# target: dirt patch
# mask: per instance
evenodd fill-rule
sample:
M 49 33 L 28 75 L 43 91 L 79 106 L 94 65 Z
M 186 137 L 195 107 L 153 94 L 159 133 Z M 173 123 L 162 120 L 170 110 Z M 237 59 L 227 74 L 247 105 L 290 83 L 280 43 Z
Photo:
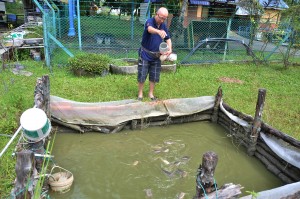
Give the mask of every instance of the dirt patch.
M 222 77 L 218 78 L 219 81 L 228 83 L 232 83 L 243 84 L 243 81 L 242 81 L 238 79 L 226 77 Z

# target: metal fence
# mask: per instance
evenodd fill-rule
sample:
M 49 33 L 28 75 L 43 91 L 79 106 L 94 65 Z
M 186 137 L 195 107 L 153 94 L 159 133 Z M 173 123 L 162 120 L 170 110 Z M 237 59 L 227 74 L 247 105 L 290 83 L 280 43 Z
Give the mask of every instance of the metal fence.
M 113 58 L 136 58 L 138 49 L 140 45 L 145 20 L 154 15 L 160 4 L 136 3 L 128 3 L 103 5 L 96 7 L 88 1 L 82 1 L 75 3 L 71 7 L 64 3 L 54 6 L 51 4 L 40 5 L 44 12 L 43 16 L 44 28 L 45 57 L 49 59 L 49 64 L 63 64 L 67 63 L 68 57 L 73 56 L 80 52 L 88 52 L 108 54 Z M 255 54 L 257 58 L 264 59 L 282 59 L 286 47 L 283 44 L 288 41 L 288 27 L 283 27 L 282 23 L 276 24 L 276 28 L 265 30 L 260 27 L 269 27 L 267 23 L 263 26 L 255 27 L 255 23 L 251 23 L 250 17 L 233 15 L 232 9 L 224 8 L 218 10 L 207 7 L 207 17 L 201 17 L 197 16 L 197 6 L 189 6 L 188 10 L 182 15 L 180 7 L 168 5 L 169 13 L 169 17 L 166 21 L 172 37 L 173 47 L 173 51 L 177 53 L 178 57 L 178 61 L 184 60 L 189 63 L 188 59 L 194 57 L 193 60 L 199 62 L 226 61 L 230 60 L 237 61 L 250 61 L 254 59 L 244 45 L 252 41 L 251 49 Z M 202 42 L 207 38 L 221 38 L 230 40 L 215 41 Z M 204 45 L 198 46 L 201 41 Z M 191 57 L 191 52 L 195 53 Z M 210 12 L 214 11 L 213 16 Z

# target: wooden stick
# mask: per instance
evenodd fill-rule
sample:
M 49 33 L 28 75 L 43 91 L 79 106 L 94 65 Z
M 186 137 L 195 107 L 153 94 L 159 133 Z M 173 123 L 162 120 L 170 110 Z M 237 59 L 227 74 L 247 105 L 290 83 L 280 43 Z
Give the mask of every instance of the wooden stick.
M 215 97 L 215 102 L 213 110 L 212 118 L 212 122 L 216 123 L 218 119 L 218 115 L 221 99 L 222 101 L 222 97 L 223 95 L 221 86 L 219 86 L 218 91 Z

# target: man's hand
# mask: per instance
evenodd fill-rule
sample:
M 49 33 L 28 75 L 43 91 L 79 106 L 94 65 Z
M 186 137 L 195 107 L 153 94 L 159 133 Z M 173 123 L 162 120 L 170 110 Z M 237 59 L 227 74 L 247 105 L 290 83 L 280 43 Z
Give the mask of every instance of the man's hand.
M 167 33 L 163 30 L 158 30 L 158 33 L 157 33 L 163 40 L 167 35 Z

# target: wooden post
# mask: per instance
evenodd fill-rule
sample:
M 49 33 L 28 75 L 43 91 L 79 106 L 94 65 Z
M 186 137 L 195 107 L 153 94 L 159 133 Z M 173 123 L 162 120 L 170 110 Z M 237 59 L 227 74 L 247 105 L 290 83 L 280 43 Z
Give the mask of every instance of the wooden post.
M 218 157 L 216 153 L 212 151 L 208 151 L 203 154 L 202 163 L 199 167 L 198 169 L 198 173 L 196 179 L 196 194 L 194 198 L 199 198 L 203 196 L 203 195 L 206 196 L 206 194 L 210 193 L 215 190 L 216 187 L 214 177 L 215 169 L 217 165 L 218 159 Z
M 46 114 L 49 119 L 51 118 L 50 107 L 50 84 L 49 77 L 50 76 L 46 75 L 41 78 L 37 79 L 36 85 L 34 93 L 34 102 L 36 107 L 43 110 Z M 39 154 L 44 154 L 45 150 L 46 141 L 42 140 L 41 141 L 29 144 L 28 148 L 33 151 Z M 36 157 L 36 167 L 39 172 L 42 168 L 42 165 L 43 159 L 40 157 Z
M 218 115 L 220 103 L 222 99 L 222 90 L 221 86 L 219 86 L 218 91 L 215 98 L 215 102 L 213 112 L 212 118 L 212 122 L 216 123 L 218 119 Z
M 46 114 L 49 119 L 51 117 L 50 108 L 50 84 L 49 77 L 50 76 L 46 75 L 41 78 L 38 78 L 37 81 L 34 93 L 34 100 L 36 107 L 42 109 Z
M 257 138 L 258 138 L 261 127 L 262 114 L 265 100 L 266 90 L 267 89 L 259 89 L 258 93 L 258 97 L 256 107 L 255 117 L 253 123 L 250 137 L 250 141 L 248 150 L 247 150 L 249 155 L 254 155 L 254 153 L 256 149 Z
M 26 148 L 30 149 L 33 153 L 40 154 L 42 155 L 45 154 L 45 148 L 44 143 L 45 145 L 44 139 L 41 140 L 37 142 L 31 142 L 27 144 Z M 42 169 L 43 161 L 43 157 L 35 157 L 35 167 L 38 172 L 40 172 Z
M 33 198 L 34 189 L 33 191 L 34 182 L 33 184 L 34 176 L 36 174 L 35 165 L 34 153 L 32 151 L 28 150 L 24 150 L 16 153 L 17 160 L 15 168 L 16 174 L 15 188 L 12 190 L 12 194 L 13 198 L 20 199 L 29 198 Z

